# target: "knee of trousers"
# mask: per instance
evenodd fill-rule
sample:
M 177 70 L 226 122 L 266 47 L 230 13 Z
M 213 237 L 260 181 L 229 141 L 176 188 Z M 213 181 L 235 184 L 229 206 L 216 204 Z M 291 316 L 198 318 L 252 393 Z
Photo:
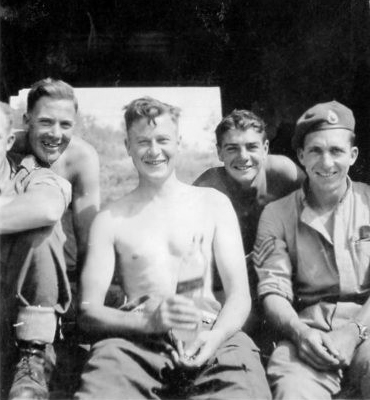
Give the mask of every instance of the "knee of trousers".
M 30 341 L 35 341 L 43 343 L 53 343 L 57 327 L 57 316 L 54 308 L 50 307 L 29 306 L 25 307 L 19 307 L 17 321 L 15 324 L 15 331 L 17 340 Z

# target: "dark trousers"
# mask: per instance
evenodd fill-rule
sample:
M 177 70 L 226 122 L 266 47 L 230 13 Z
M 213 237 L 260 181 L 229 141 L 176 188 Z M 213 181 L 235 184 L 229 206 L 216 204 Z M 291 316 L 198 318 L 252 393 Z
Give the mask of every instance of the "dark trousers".
M 30 306 L 36 306 L 42 308 L 51 308 L 54 313 L 61 314 L 68 309 L 71 299 L 70 289 L 66 272 L 63 250 L 64 236 L 59 224 L 52 227 L 46 227 L 15 234 L 4 235 L 0 236 L 0 265 L 1 303 L 0 307 L 1 351 L 1 377 L 2 389 L 8 383 L 12 372 L 10 366 L 14 364 L 15 348 L 15 335 L 14 326 L 17 322 L 18 314 L 20 307 L 24 309 Z M 37 321 L 35 329 L 41 329 Z M 32 330 L 32 317 L 29 323 Z
M 106 339 L 96 343 L 92 348 L 90 356 L 82 374 L 80 390 L 76 393 L 75 398 L 79 400 L 88 399 L 165 399 L 183 398 L 194 399 L 271 399 L 271 395 L 263 368 L 261 364 L 258 349 L 246 334 L 238 332 L 222 344 L 213 357 L 201 368 L 189 371 L 176 368 L 171 359 L 168 352 L 169 343 L 164 336 L 134 336 L 130 339 L 116 338 Z

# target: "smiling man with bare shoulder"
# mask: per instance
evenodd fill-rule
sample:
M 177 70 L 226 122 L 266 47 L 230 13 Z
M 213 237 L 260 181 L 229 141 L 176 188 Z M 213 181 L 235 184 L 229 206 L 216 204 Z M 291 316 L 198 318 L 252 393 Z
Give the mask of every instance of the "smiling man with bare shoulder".
M 179 109 L 150 98 L 141 98 L 130 103 L 126 109 L 125 117 L 127 132 L 126 146 L 139 175 L 139 183 L 136 189 L 101 212 L 94 221 L 90 236 L 87 260 L 82 272 L 81 285 L 80 326 L 100 339 L 92 347 L 89 359 L 82 375 L 81 386 L 75 397 L 79 399 L 97 398 L 122 399 L 181 397 L 202 398 L 206 395 L 216 399 L 234 398 L 253 399 L 270 398 L 270 393 L 258 354 L 252 341 L 240 330 L 250 310 L 248 279 L 244 265 L 243 248 L 236 215 L 227 197 L 213 189 L 192 187 L 179 181 L 174 173 L 180 140 L 178 129 Z M 119 310 L 104 306 L 105 297 L 114 272 L 115 260 L 127 301 Z M 226 300 L 222 310 L 212 293 L 212 266 L 217 265 L 225 289 Z

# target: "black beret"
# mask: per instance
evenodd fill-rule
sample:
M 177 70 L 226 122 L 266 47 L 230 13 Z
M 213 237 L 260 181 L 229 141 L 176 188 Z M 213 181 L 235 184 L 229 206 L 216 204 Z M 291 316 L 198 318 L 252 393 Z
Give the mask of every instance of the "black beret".
M 297 151 L 297 148 L 302 146 L 303 138 L 309 133 L 322 130 L 335 129 L 345 129 L 354 132 L 355 124 L 355 120 L 351 110 L 337 101 L 332 101 L 327 103 L 320 103 L 307 110 L 297 121 L 294 135 L 293 135 L 291 144 L 293 149 Z

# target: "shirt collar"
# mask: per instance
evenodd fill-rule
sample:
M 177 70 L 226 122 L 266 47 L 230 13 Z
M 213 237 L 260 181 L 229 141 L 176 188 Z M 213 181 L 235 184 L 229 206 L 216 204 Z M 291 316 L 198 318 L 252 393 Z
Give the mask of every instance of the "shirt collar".
M 306 178 L 302 185 L 301 189 L 300 190 L 300 198 L 302 209 L 307 207 L 311 208 L 307 199 L 309 190 L 309 183 L 308 178 Z M 352 185 L 352 180 L 347 175 L 346 180 L 347 186 L 346 190 L 344 194 L 338 203 L 338 205 L 343 203 L 348 197 L 349 194 L 352 189 L 353 183 Z

